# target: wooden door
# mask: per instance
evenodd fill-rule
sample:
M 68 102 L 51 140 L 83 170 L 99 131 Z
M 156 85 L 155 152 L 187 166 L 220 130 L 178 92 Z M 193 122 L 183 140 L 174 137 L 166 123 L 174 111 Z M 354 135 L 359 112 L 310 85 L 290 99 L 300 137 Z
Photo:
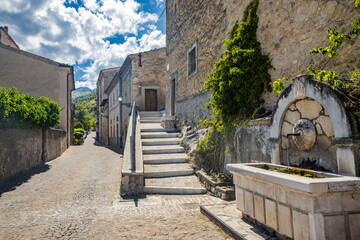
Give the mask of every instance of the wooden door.
M 151 89 L 145 89 L 145 111 L 157 111 L 157 90 Z

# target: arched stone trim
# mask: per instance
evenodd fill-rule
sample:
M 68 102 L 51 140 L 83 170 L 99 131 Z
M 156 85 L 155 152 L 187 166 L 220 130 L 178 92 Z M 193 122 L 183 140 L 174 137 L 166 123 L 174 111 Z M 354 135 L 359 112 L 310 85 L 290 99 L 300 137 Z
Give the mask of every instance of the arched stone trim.
M 290 104 L 297 100 L 308 97 L 313 99 L 322 105 L 328 113 L 331 119 L 334 128 L 335 138 L 337 139 L 350 138 L 352 135 L 351 125 L 344 108 L 341 102 L 332 89 L 325 85 L 311 79 L 311 76 L 305 75 L 294 78 L 291 85 L 283 91 L 278 100 L 276 108 L 273 113 L 270 128 L 270 139 L 278 139 L 280 135 L 281 122 L 283 118 L 283 115 Z
M 335 140 L 339 140 L 339 142 L 336 146 L 336 153 L 338 172 L 344 174 L 353 176 L 357 175 L 356 162 L 357 162 L 356 157 L 358 153 L 358 149 L 352 144 L 352 132 L 349 119 L 341 102 L 332 89 L 327 86 L 316 81 L 312 80 L 311 76 L 305 75 L 297 77 L 292 80 L 293 83 L 286 89 L 282 93 L 279 98 L 276 107 L 273 112 L 270 127 L 270 139 L 273 143 L 272 159 L 272 163 L 280 164 L 280 156 L 281 148 L 279 139 L 280 135 L 281 127 L 284 115 L 289 106 L 294 102 L 306 98 L 310 98 L 322 105 L 329 115 L 334 129 Z

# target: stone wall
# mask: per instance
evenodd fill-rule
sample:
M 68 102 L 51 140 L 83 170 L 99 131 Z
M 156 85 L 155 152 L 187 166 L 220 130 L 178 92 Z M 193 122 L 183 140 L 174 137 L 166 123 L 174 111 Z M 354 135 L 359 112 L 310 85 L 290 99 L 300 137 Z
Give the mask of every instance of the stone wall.
M 206 91 L 204 84 L 208 73 L 212 71 L 214 64 L 221 56 L 223 49 L 222 40 L 228 37 L 225 32 L 230 31 L 236 21 L 241 21 L 243 11 L 251 0 L 209 0 L 193 1 L 167 0 L 166 5 L 167 22 L 166 29 L 167 34 L 166 43 L 167 47 L 166 58 L 167 69 L 166 76 L 167 91 L 170 91 L 171 74 L 178 72 L 177 101 L 183 101 Z M 279 0 L 270 1 L 260 0 L 257 13 L 259 17 L 258 30 L 257 34 L 264 54 L 268 54 L 274 67 L 270 72 L 273 81 L 279 78 L 286 77 L 291 78 L 307 72 L 306 67 L 312 63 L 324 63 L 327 59 L 320 56 L 309 56 L 309 50 L 319 47 L 328 45 L 328 36 L 326 32 L 326 28 L 336 28 L 342 31 L 348 31 L 351 27 L 351 20 L 359 18 L 359 10 L 354 7 L 354 0 L 335 1 L 323 0 L 291 0 L 287 1 Z M 358 36 L 340 49 L 337 56 L 327 65 L 327 69 L 332 69 L 340 73 L 347 73 L 349 66 L 355 66 L 359 62 L 360 50 L 360 37 Z M 195 75 L 187 78 L 187 51 L 195 42 L 198 46 L 198 69 Z M 278 96 L 277 92 L 264 94 L 266 108 L 270 110 L 275 106 Z M 192 111 L 191 107 L 187 107 L 187 111 Z
M 282 141 L 281 163 L 288 165 L 300 165 L 303 160 L 311 160 L 314 164 L 319 165 L 330 171 L 337 172 L 336 146 L 334 143 L 334 129 L 330 118 L 326 110 L 317 102 L 309 98 L 307 98 L 295 102 L 291 104 L 285 113 L 281 130 L 281 143 Z M 292 137 L 286 135 L 293 132 L 294 125 L 301 119 L 305 119 L 310 120 L 315 127 L 316 133 L 316 140 L 314 146 L 310 149 L 306 151 L 302 151 L 297 148 Z
M 176 112 L 176 117 L 180 119 L 181 123 L 184 124 L 192 126 L 198 126 L 200 125 L 199 121 L 202 120 L 206 119 L 210 119 L 212 113 L 209 109 L 205 109 L 205 104 L 210 101 L 210 97 L 211 93 L 210 92 L 206 92 L 201 94 L 200 94 L 193 97 L 189 98 L 188 99 L 176 102 L 175 106 Z
M 47 156 L 47 160 L 51 160 L 60 156 L 67 148 L 66 131 L 56 129 L 46 130 L 46 144 Z
M 0 130 L 0 183 L 25 171 L 40 164 L 44 161 L 50 160 L 60 156 L 67 148 L 67 143 L 66 132 L 59 130 L 46 130 L 46 139 L 45 137 L 46 144 L 43 143 L 42 129 L 8 129 L 6 130 Z
M 136 101 L 138 109 L 141 111 L 145 111 L 145 89 L 152 89 L 157 90 L 157 106 L 158 110 L 163 109 L 165 106 L 165 48 L 161 48 L 142 53 L 141 62 L 143 67 L 139 67 L 139 58 L 137 54 L 130 55 L 132 62 L 132 87 L 133 91 L 132 96 L 132 100 Z

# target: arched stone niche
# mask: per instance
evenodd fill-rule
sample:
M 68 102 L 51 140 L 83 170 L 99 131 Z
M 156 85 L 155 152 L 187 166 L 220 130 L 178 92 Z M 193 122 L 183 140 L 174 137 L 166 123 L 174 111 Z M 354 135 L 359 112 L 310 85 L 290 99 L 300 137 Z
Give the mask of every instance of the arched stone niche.
M 293 79 L 291 85 L 283 91 L 278 100 L 277 105 L 273 113 L 270 126 L 270 139 L 274 144 L 272 155 L 272 163 L 290 165 L 297 165 L 304 159 L 315 160 L 317 164 L 331 171 L 347 175 L 357 176 L 356 158 L 358 153 L 358 146 L 352 145 L 352 131 L 349 119 L 341 102 L 331 88 L 316 81 L 312 80 L 310 76 L 300 76 Z M 316 138 L 315 142 L 310 149 L 300 150 L 302 148 L 294 143 L 296 136 L 288 135 L 294 133 L 294 126 L 302 119 L 312 123 Z

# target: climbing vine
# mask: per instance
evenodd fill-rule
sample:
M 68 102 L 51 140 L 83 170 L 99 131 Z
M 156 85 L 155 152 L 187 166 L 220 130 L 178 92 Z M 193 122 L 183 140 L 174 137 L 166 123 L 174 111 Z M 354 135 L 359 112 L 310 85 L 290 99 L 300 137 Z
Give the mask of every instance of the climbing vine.
M 358 107 L 360 99 L 360 82 L 359 71 L 356 67 L 349 73 L 347 77 L 340 77 L 335 71 L 331 70 L 324 70 L 324 69 L 331 59 L 336 56 L 339 49 L 344 43 L 350 40 L 355 36 L 359 34 L 360 30 L 360 24 L 359 20 L 352 20 L 352 29 L 346 33 L 342 33 L 335 29 L 329 28 L 327 31 L 329 38 L 329 46 L 312 49 L 308 54 L 320 54 L 329 57 L 329 59 L 322 68 L 316 68 L 314 64 L 309 65 L 307 68 L 309 74 L 313 76 L 318 81 L 328 85 L 337 92 L 344 101 L 345 107 L 350 108 L 356 109 Z M 273 90 L 276 92 L 281 92 L 285 87 L 284 81 L 288 81 L 288 78 L 279 79 L 273 83 Z M 360 0 L 355 0 L 355 6 L 360 8 Z
M 210 170 L 217 172 L 222 171 L 223 163 L 219 160 L 227 147 L 232 145 L 236 126 L 240 119 L 252 116 L 256 112 L 260 112 L 261 106 L 264 101 L 261 97 L 262 93 L 266 90 L 271 91 L 271 77 L 268 71 L 272 66 L 268 56 L 262 54 L 260 44 L 257 40 L 256 35 L 259 20 L 256 12 L 259 4 L 259 0 L 253 0 L 244 10 L 242 21 L 240 23 L 236 22 L 229 34 L 230 38 L 222 41 L 226 49 L 223 53 L 225 56 L 215 63 L 214 71 L 208 74 L 208 77 L 205 83 L 207 90 L 211 92 L 211 101 L 205 106 L 213 111 L 213 120 L 205 120 L 201 122 L 203 127 L 209 128 L 207 135 L 202 139 L 200 139 L 197 151 L 197 159 Z
M 236 23 L 230 32 L 230 38 L 223 41 L 223 43 L 226 48 L 224 52 L 224 57 L 215 64 L 213 72 L 208 74 L 207 80 L 205 83 L 207 90 L 211 91 L 211 101 L 206 106 L 211 109 L 216 119 L 226 122 L 232 122 L 237 116 L 248 116 L 258 109 L 264 101 L 261 97 L 264 90 L 271 90 L 270 81 L 271 83 L 271 77 L 268 71 L 272 66 L 267 55 L 262 55 L 260 44 L 257 40 L 256 35 L 258 24 L 258 17 L 256 13 L 259 2 L 258 0 L 253 0 L 244 10 L 242 21 L 240 24 Z

